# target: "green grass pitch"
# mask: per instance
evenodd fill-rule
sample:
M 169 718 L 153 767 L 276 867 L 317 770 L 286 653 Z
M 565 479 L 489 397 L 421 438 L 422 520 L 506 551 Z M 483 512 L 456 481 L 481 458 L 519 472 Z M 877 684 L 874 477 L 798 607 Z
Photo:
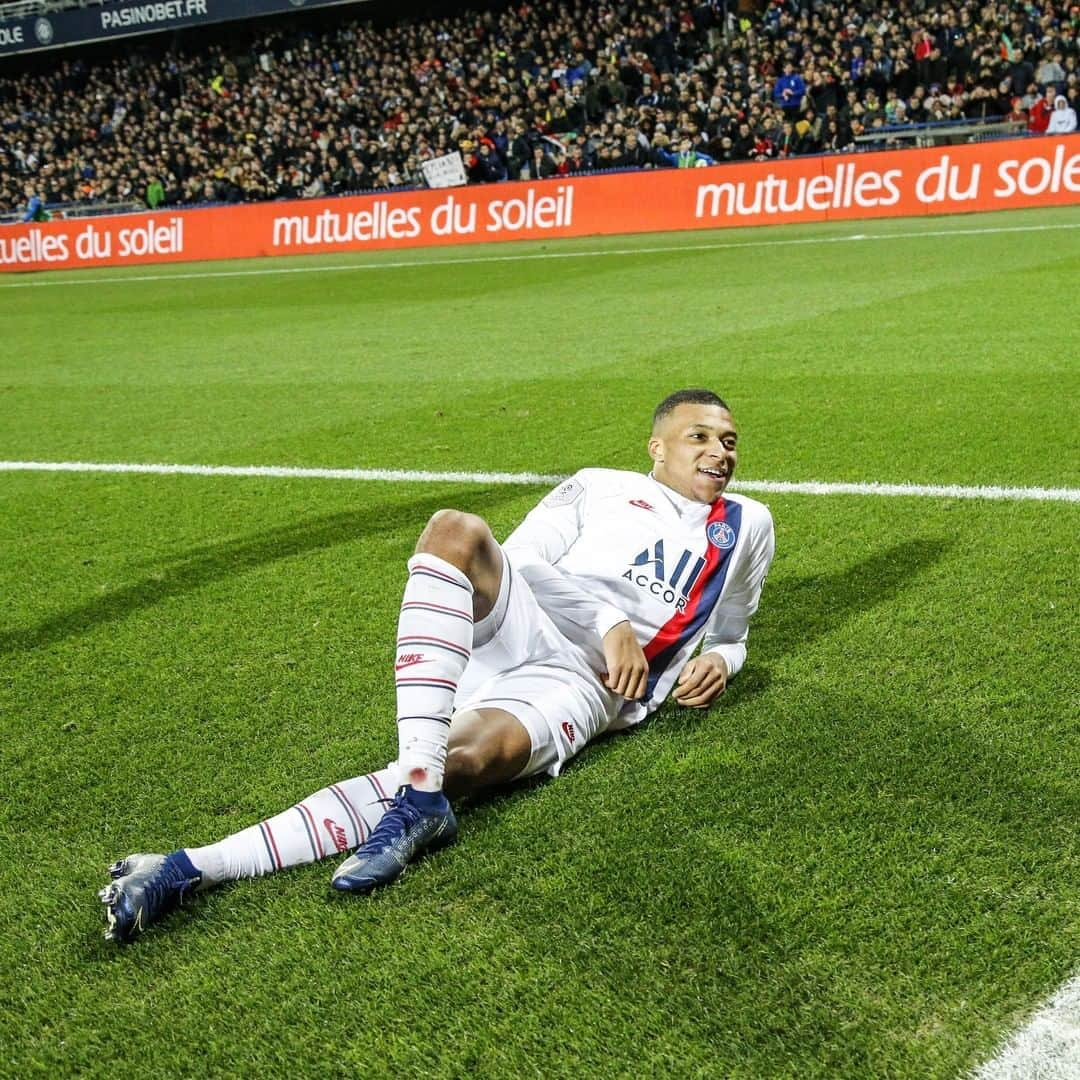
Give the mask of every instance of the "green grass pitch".
M 369 901 L 331 895 L 327 863 L 207 894 L 126 949 L 104 943 L 98 890 L 107 862 L 129 852 L 208 842 L 394 756 L 392 641 L 405 560 L 427 515 L 448 504 L 482 513 L 503 537 L 544 491 L 536 487 L 4 472 L 0 483 L 0 1076 L 956 1077 L 986 1058 L 1036 1003 L 1073 972 L 1080 933 L 1077 503 L 793 495 L 770 497 L 778 548 L 741 677 L 708 714 L 666 707 L 641 730 L 593 746 L 557 781 L 501 794 L 462 813 L 462 840 Z M 0 459 L 568 472 L 587 465 L 644 468 L 649 411 L 672 388 L 706 384 L 728 397 L 742 430 L 742 478 L 1080 487 L 1076 290 L 1080 275 L 1080 209 L 670 236 L 0 279 Z M 315 273 L 199 276 L 270 267 L 321 268 Z M 492 255 L 575 256 L 490 261 Z

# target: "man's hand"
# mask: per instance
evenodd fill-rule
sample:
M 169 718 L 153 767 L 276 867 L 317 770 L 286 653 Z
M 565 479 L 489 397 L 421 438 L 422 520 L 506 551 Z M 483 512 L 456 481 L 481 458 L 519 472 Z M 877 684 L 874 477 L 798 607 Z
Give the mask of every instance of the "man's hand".
M 607 670 L 603 680 L 604 685 L 614 692 L 628 699 L 637 700 L 643 696 L 647 685 L 648 664 L 643 651 L 634 634 L 629 621 L 622 621 L 611 628 L 603 637 L 603 649 Z
M 676 702 L 681 705 L 694 708 L 706 708 L 726 689 L 728 674 L 727 666 L 723 657 L 715 653 L 705 653 L 691 659 L 681 671 L 673 693 Z

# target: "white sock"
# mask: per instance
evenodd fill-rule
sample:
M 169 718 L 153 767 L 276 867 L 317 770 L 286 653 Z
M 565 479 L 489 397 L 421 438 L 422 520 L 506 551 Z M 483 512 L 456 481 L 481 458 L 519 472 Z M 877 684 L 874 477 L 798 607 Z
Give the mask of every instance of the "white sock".
M 273 871 L 306 864 L 356 847 L 366 838 L 381 818 L 401 781 L 400 774 L 394 764 L 381 771 L 347 780 L 322 789 L 284 812 L 208 846 L 183 849 L 189 859 L 203 873 L 202 887 L 243 878 L 257 877 Z
M 461 570 L 439 557 L 425 552 L 413 556 L 408 563 L 410 573 L 401 605 L 395 666 L 399 744 L 398 763 L 407 782 L 419 790 L 436 791 L 442 789 L 450 722 L 457 685 L 471 654 L 473 631 L 472 583 Z

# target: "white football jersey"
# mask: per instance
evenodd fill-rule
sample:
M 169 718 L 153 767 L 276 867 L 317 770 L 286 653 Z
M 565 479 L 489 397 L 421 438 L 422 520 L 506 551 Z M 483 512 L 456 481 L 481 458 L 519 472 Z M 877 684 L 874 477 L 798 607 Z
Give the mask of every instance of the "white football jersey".
M 773 523 L 768 509 L 756 500 L 730 493 L 711 505 L 689 500 L 646 474 L 605 469 L 584 469 L 552 491 L 529 514 L 503 545 L 508 558 L 529 584 L 537 600 L 564 636 L 583 648 L 595 670 L 603 670 L 602 636 L 618 622 L 629 620 L 651 666 L 645 700 L 625 703 L 617 727 L 635 723 L 661 704 L 698 646 L 722 655 L 732 676 L 745 661 L 748 623 L 756 608 L 774 550 Z

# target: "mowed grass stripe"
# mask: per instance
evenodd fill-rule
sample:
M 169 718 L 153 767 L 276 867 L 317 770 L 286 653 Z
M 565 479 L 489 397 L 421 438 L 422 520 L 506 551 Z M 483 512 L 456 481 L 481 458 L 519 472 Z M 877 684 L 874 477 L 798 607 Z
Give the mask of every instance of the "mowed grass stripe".
M 288 466 L 222 466 L 140 463 L 41 462 L 0 461 L 0 472 L 25 472 L 178 475 L 320 479 L 371 482 L 455 483 L 509 485 L 556 484 L 570 474 L 552 474 L 454 471 L 440 472 L 391 469 L 359 469 Z M 1080 489 L 1028 487 L 898 484 L 877 482 L 851 483 L 735 480 L 730 486 L 732 490 L 766 494 L 849 495 L 896 497 L 922 497 L 1057 502 L 1080 502 Z

